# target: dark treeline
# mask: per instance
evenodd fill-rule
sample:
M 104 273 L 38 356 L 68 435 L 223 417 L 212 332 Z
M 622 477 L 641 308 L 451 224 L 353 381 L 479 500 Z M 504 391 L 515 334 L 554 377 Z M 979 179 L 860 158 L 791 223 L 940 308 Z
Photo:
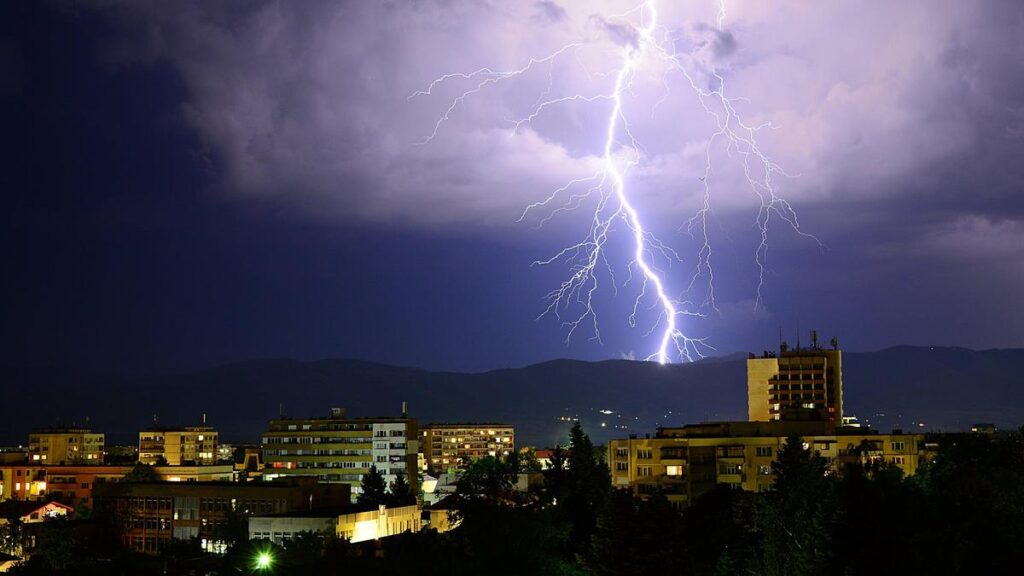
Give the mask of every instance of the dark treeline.
M 573 428 L 569 448 L 556 451 L 542 490 L 524 493 L 513 490 L 517 472 L 536 465 L 514 457 L 503 462 L 490 457 L 476 461 L 462 478 L 455 494 L 447 500 L 460 526 L 444 534 L 429 530 L 386 538 L 376 543 L 352 544 L 319 534 L 304 534 L 281 549 L 267 542 L 238 540 L 225 557 L 203 556 L 194 543 L 185 543 L 157 558 L 125 553 L 106 555 L 78 544 L 63 522 L 53 522 L 36 556 L 13 574 L 340 574 L 355 573 L 445 575 L 728 575 L 996 574 L 1020 573 L 1024 560 L 1024 437 L 1018 432 L 1003 436 L 971 435 L 946 436 L 935 459 L 910 478 L 896 467 L 867 461 L 847 467 L 840 476 L 827 474 L 826 461 L 805 449 L 799 437 L 789 438 L 772 466 L 777 480 L 769 492 L 749 493 L 721 486 L 704 495 L 680 514 L 659 494 L 640 501 L 628 491 L 612 489 L 604 459 L 578 427 Z M 274 563 L 264 571 L 255 567 L 259 553 L 270 554 Z M 378 482 L 370 480 L 377 497 L 386 498 Z

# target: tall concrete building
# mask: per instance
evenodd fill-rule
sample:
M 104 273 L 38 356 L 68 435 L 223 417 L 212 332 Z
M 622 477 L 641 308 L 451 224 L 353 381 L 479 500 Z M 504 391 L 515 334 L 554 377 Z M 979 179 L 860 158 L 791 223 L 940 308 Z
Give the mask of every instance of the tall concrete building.
M 105 435 L 86 428 L 52 428 L 31 432 L 29 438 L 28 461 L 33 464 L 45 465 L 100 464 L 104 463 L 104 453 Z
M 423 427 L 421 448 L 423 456 L 423 468 L 428 467 L 438 471 L 465 467 L 474 459 L 486 456 L 506 457 L 514 451 L 514 427 L 509 424 L 483 423 L 433 423 Z
M 812 332 L 812 345 L 807 348 L 789 349 L 783 344 L 778 354 L 766 351 L 760 358 L 753 355 L 747 360 L 748 386 L 748 420 L 754 422 L 786 420 L 819 420 L 841 425 L 843 420 L 842 354 L 833 338 L 831 349 L 823 349 L 818 345 L 816 333 Z
M 416 420 L 403 416 L 395 418 L 348 418 L 342 408 L 332 408 L 329 417 L 299 419 L 283 418 L 271 421 L 268 430 L 263 434 L 262 442 L 264 465 L 264 479 L 271 480 L 281 477 L 314 476 L 324 483 L 346 483 L 351 485 L 353 496 L 361 493 L 361 477 L 374 465 L 390 485 L 401 473 L 415 489 L 417 482 L 418 426 Z
M 174 465 L 212 465 L 218 461 L 218 433 L 211 427 L 203 425 L 177 428 L 156 428 L 139 432 L 139 447 L 138 454 L 139 462 L 151 465 L 161 464 Z

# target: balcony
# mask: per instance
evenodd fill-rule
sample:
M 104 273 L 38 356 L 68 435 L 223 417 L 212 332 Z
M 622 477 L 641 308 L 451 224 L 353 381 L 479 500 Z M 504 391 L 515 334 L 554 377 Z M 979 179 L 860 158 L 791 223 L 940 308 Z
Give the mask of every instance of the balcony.
M 737 461 L 742 462 L 745 457 L 745 448 L 742 446 L 724 446 L 716 448 L 716 456 L 719 461 Z
M 660 451 L 660 457 L 661 461 L 667 464 L 679 464 L 684 465 L 687 463 L 688 455 L 686 447 L 663 447 Z

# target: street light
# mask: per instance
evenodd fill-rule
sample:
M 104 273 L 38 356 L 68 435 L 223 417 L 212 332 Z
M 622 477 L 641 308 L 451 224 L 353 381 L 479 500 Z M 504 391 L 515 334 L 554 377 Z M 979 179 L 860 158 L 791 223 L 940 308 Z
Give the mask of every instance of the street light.
M 268 552 L 259 552 L 255 560 L 255 566 L 257 570 L 263 571 L 268 570 L 271 566 L 273 559 L 272 555 Z

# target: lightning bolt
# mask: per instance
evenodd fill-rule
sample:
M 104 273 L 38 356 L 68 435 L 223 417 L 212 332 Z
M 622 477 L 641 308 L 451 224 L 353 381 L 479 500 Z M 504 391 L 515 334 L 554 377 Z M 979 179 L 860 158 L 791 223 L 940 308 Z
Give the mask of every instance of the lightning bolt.
M 596 341 L 602 341 L 594 304 L 604 271 L 611 280 L 611 290 L 616 294 L 619 286 L 607 253 L 608 238 L 619 222 L 629 231 L 632 260 L 625 265 L 628 273 L 624 286 L 639 276 L 640 287 L 627 321 L 635 329 L 642 307 L 659 310 L 645 337 L 659 331 L 658 346 L 646 359 L 664 364 L 676 358 L 693 361 L 712 348 L 703 338 L 689 337 L 678 327 L 685 316 L 704 316 L 704 310 L 717 310 L 708 223 L 711 212 L 712 149 L 723 141 L 729 154 L 738 157 L 746 182 L 761 202 L 754 223 L 761 237 L 754 258 L 759 270 L 756 306 L 761 306 L 766 267 L 770 218 L 775 214 L 799 234 L 820 243 L 814 236 L 802 231 L 794 209 L 777 192 L 773 175 L 791 177 L 762 152 L 755 136 L 764 128 L 774 129 L 772 124 L 748 125 L 737 111 L 737 104 L 747 100 L 727 95 L 725 79 L 715 68 L 702 65 L 693 55 L 676 50 L 678 38 L 659 24 L 656 0 L 648 0 L 627 11 L 608 18 L 608 22 L 625 22 L 632 18 L 640 22 L 628 26 L 634 37 L 622 45 L 619 65 L 609 76 L 615 81 L 608 91 L 590 94 L 578 93 L 550 97 L 554 62 L 562 58 L 576 54 L 587 42 L 570 42 L 544 57 L 531 59 L 521 67 L 504 71 L 484 67 L 468 73 L 450 73 L 435 78 L 428 86 L 409 95 L 408 99 L 432 95 L 435 88 L 451 81 L 469 81 L 472 86 L 455 96 L 420 144 L 430 143 L 466 99 L 496 85 L 522 77 L 546 64 L 549 83 L 527 115 L 509 121 L 514 136 L 550 108 L 571 103 L 610 103 L 600 168 L 589 176 L 571 180 L 542 200 L 526 206 L 519 221 L 535 210 L 549 210 L 538 225 L 542 226 L 562 212 L 578 209 L 590 200 L 594 206 L 589 231 L 581 241 L 560 250 L 549 258 L 533 262 L 542 266 L 564 261 L 571 275 L 546 296 L 547 306 L 538 318 L 553 315 L 563 322 L 567 344 L 581 326 L 588 325 Z M 702 205 L 683 227 L 700 244 L 693 273 L 685 293 L 693 293 L 702 279 L 706 282 L 705 296 L 699 305 L 669 295 L 664 267 L 682 261 L 677 252 L 648 231 L 627 190 L 627 173 L 641 162 L 645 150 L 631 131 L 623 99 L 640 64 L 649 57 L 665 65 L 663 100 L 671 96 L 666 77 L 672 70 L 680 73 L 717 129 L 706 141 Z M 721 32 L 726 16 L 724 0 L 718 0 L 717 29 Z M 698 82 L 696 72 L 703 71 L 710 82 Z

